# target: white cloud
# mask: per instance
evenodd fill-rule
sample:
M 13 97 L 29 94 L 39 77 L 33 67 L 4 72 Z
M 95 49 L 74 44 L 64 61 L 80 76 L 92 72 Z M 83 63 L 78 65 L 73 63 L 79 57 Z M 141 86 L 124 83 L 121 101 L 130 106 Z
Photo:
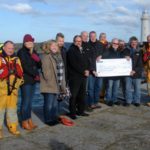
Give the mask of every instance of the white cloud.
M 137 19 L 133 17 L 125 16 L 115 16 L 111 18 L 106 18 L 105 20 L 109 23 L 113 24 L 114 25 L 125 26 L 132 27 L 132 28 L 137 26 L 138 24 Z
M 150 0 L 134 0 L 135 4 L 136 4 L 144 9 L 149 9 L 150 5 Z
M 33 12 L 33 10 L 31 6 L 29 4 L 25 3 L 18 3 L 13 5 L 7 4 L 3 4 L 3 7 L 9 10 L 17 12 L 23 14 L 27 14 Z
M 121 14 L 126 15 L 130 14 L 129 8 L 128 10 L 127 8 L 123 6 L 118 6 L 120 7 L 117 7 L 114 11 L 117 13 Z
M 63 0 L 65 1 L 57 0 L 54 1 L 50 0 L 26 0 L 25 3 L 18 3 L 13 5 L 7 4 L 4 5 L 4 7 L 10 10 L 23 14 L 27 14 L 32 15 L 41 16 L 45 18 L 54 18 L 54 17 L 58 19 L 62 17 L 68 17 L 72 18 L 75 17 L 82 18 L 91 25 L 98 25 L 105 24 L 116 26 L 131 28 L 135 28 L 135 26 L 139 26 L 139 22 L 140 18 L 137 14 L 137 4 L 141 6 L 145 5 L 146 1 L 134 0 L 131 2 L 126 2 L 116 3 L 116 1 L 112 0 L 86 0 L 86 4 L 85 1 L 77 0 L 70 2 L 70 0 Z M 29 6 L 29 2 L 41 2 L 48 3 L 48 7 L 51 7 L 51 4 L 57 4 L 52 6 L 56 8 L 47 10 L 41 9 L 36 11 L 36 7 L 37 6 L 33 5 L 34 9 L 30 4 Z M 148 0 L 146 4 L 150 3 Z
M 29 0 L 32 2 L 37 2 L 44 3 L 48 3 L 49 0 Z

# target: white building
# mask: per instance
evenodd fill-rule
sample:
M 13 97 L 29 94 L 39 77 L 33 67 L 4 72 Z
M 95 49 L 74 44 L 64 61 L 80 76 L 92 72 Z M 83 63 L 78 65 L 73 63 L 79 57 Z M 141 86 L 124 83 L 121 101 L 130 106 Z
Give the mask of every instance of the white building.
M 143 11 L 141 19 L 141 42 L 143 42 L 147 41 L 147 35 L 149 35 L 150 33 L 150 18 L 149 14 L 146 10 L 144 11 Z

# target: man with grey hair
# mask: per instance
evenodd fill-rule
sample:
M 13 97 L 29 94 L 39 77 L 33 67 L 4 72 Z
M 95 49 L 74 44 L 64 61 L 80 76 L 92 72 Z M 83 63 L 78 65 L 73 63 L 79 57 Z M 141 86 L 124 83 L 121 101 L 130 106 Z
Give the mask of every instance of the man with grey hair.
M 120 77 L 110 77 L 108 78 L 107 79 L 106 97 L 106 102 L 108 106 L 113 106 L 114 104 L 116 105 L 120 105 L 120 103 L 117 98 L 118 97 L 118 93 L 120 81 Z M 106 53 L 103 56 L 104 60 L 105 58 L 108 59 L 116 59 L 121 58 L 120 52 L 119 49 L 119 40 L 117 38 L 113 38 L 115 39 L 112 39 L 111 46 L 108 50 L 108 51 L 103 53 Z
M 90 56 L 89 52 L 90 48 L 89 50 L 88 37 L 89 39 L 88 32 L 87 31 L 83 31 L 81 32 L 82 46 L 87 54 L 88 55 Z
M 132 36 L 129 40 L 129 46 L 126 50 L 130 57 L 132 61 L 132 70 L 129 76 L 125 78 L 125 97 L 126 101 L 125 106 L 130 106 L 128 105 L 133 104 L 137 107 L 141 106 L 140 105 L 141 97 L 141 81 L 143 68 L 142 53 L 140 49 L 139 50 L 138 39 L 134 36 Z
M 88 62 L 86 55 L 82 46 L 82 40 L 80 35 L 76 35 L 73 39 L 73 43 L 70 47 L 67 53 L 68 70 L 69 78 L 69 83 L 71 94 L 70 103 L 69 108 L 70 106 L 70 116 L 72 119 L 76 119 L 77 118 L 77 114 L 80 116 L 89 116 L 89 115 L 85 113 L 85 104 L 86 88 L 86 84 L 87 78 L 89 75 L 89 66 L 87 60 Z
M 88 40 L 89 36 L 87 31 L 82 31 L 81 34 L 82 42 L 82 46 L 85 51 L 86 55 L 87 56 L 89 65 L 90 65 L 91 59 L 90 50 Z M 87 79 L 86 88 L 86 92 L 85 105 L 86 103 L 85 107 L 85 111 L 90 112 L 92 112 L 94 110 L 90 108 L 92 107 L 89 107 L 90 104 L 88 98 L 88 84 L 89 76 Z
M 97 39 L 97 35 L 95 31 L 91 31 L 89 34 L 89 43 L 88 41 L 90 52 L 90 75 L 88 79 L 88 98 L 90 107 L 93 109 L 101 108 L 100 104 L 99 106 L 100 93 L 102 89 L 103 78 L 99 77 L 97 77 L 96 70 L 96 61 L 102 57 L 103 51 L 104 50 L 102 45 Z
M 82 31 L 81 34 L 82 42 L 88 42 L 88 32 L 86 31 Z

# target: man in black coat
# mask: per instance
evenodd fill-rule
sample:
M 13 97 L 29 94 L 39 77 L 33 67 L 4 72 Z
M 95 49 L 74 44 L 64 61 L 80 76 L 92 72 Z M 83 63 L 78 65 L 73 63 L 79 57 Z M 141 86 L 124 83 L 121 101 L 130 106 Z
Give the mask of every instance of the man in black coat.
M 104 48 L 103 50 L 103 45 L 98 41 L 97 40 L 97 36 L 95 31 L 91 31 L 89 35 L 90 40 L 89 40 L 88 44 L 89 44 L 90 53 L 89 57 L 90 61 L 90 75 L 88 79 L 88 100 L 91 108 L 93 109 L 97 108 L 101 108 L 102 107 L 98 104 L 100 97 L 100 93 L 102 89 L 102 87 L 103 79 L 96 76 L 96 61 L 100 58 L 102 57 L 103 52 Z
M 82 31 L 81 34 L 82 42 L 82 46 L 88 58 L 88 61 L 90 65 L 91 59 L 91 58 L 89 46 L 89 41 L 88 43 L 89 39 L 88 41 L 89 37 L 89 36 L 88 32 L 84 31 Z M 93 108 L 92 110 L 90 106 L 89 108 L 90 102 L 88 99 L 88 80 L 87 78 L 86 92 L 86 96 L 85 100 L 86 106 L 85 107 L 85 111 L 90 112 L 94 111 L 93 110 Z
M 129 106 L 132 102 L 136 107 L 140 106 L 141 94 L 141 82 L 143 67 L 142 55 L 142 51 L 139 49 L 138 44 L 138 39 L 135 37 L 131 37 L 129 41 L 129 46 L 125 51 L 130 57 L 132 61 L 132 68 L 131 75 L 130 77 L 126 77 L 125 80 L 126 87 L 125 88 L 125 97 L 126 101 L 125 106 Z M 133 90 L 132 88 L 133 86 Z M 134 93 L 133 91 L 134 89 Z
M 113 106 L 114 104 L 119 105 L 120 103 L 117 98 L 118 97 L 118 93 L 120 81 L 120 77 L 110 77 L 108 78 L 107 79 L 106 95 L 106 101 L 108 105 L 109 106 Z M 119 51 L 119 40 L 116 38 L 114 38 L 111 43 L 110 49 L 109 47 L 103 54 L 103 57 L 101 58 L 106 59 L 117 59 L 122 57 L 121 55 L 121 51 Z
M 84 112 L 85 105 L 85 101 L 84 103 L 86 91 L 86 80 L 89 75 L 89 65 L 87 56 L 82 46 L 82 41 L 81 36 L 77 35 L 74 38 L 74 43 L 71 45 L 67 54 L 68 71 L 69 77 L 69 82 L 70 90 L 72 95 L 70 99 L 70 116 L 72 119 L 76 119 L 76 116 L 77 114 L 81 116 L 87 116 L 89 115 Z

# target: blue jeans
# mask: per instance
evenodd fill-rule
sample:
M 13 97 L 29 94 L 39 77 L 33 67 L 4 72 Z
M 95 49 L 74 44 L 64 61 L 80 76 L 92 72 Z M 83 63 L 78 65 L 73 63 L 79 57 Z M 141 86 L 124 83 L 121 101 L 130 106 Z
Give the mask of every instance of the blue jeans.
M 133 103 L 140 103 L 141 95 L 141 80 L 140 78 L 136 79 L 135 79 L 131 77 L 126 77 L 125 80 L 125 96 L 126 102 L 130 104 Z
M 100 98 L 100 91 L 102 90 L 103 80 L 102 78 L 92 76 L 91 74 L 88 78 L 88 101 L 89 105 L 97 104 Z
M 32 102 L 35 90 L 35 84 L 25 84 L 21 86 L 21 117 L 22 121 L 23 121 L 27 120 L 31 118 Z
M 117 102 L 118 92 L 119 88 L 120 80 L 116 80 L 108 79 L 108 81 L 106 91 L 106 100 L 107 102 L 112 101 L 113 102 Z
M 44 109 L 43 107 L 44 111 L 44 118 L 46 123 L 50 122 L 55 121 L 58 119 L 58 103 L 59 103 L 57 99 L 58 97 L 58 95 L 57 94 L 49 93 L 43 93 L 44 99 Z

